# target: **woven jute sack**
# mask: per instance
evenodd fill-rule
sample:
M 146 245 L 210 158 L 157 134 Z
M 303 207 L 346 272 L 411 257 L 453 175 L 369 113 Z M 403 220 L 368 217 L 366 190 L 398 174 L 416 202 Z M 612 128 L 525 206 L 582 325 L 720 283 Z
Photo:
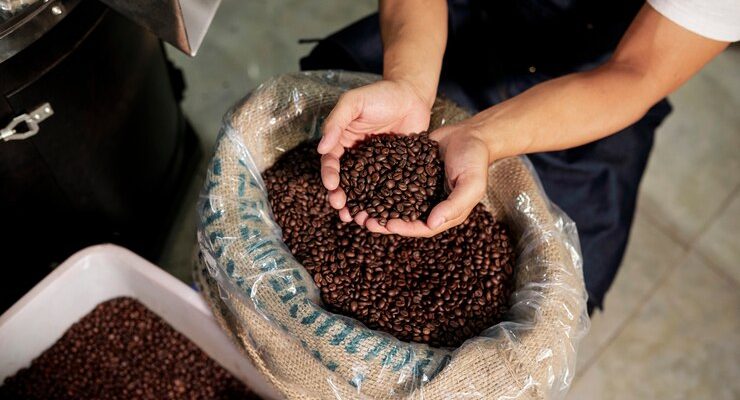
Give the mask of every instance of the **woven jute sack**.
M 314 281 L 282 242 L 280 229 L 274 222 L 261 174 L 283 154 L 305 140 L 319 137 L 321 124 L 344 91 L 379 79 L 373 75 L 332 71 L 286 74 L 262 84 L 226 115 L 198 206 L 200 255 L 195 270 L 196 280 L 224 330 L 229 333 L 250 360 L 285 397 L 291 399 L 432 399 L 469 398 L 492 399 L 563 398 L 574 374 L 576 345 L 588 328 L 581 258 L 574 224 L 547 199 L 529 162 L 523 157 L 502 159 L 490 166 L 488 189 L 483 202 L 495 217 L 510 226 L 517 253 L 515 288 L 507 320 L 494 326 L 455 349 L 439 349 L 420 344 L 402 342 L 389 335 L 368 329 L 358 321 L 324 311 Z M 449 101 L 438 99 L 433 108 L 430 130 L 465 119 L 469 114 Z

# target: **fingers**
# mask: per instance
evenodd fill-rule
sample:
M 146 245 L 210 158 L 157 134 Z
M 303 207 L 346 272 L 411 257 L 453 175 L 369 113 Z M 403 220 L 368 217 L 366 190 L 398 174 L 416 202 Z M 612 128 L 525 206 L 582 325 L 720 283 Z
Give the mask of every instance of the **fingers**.
M 385 226 L 380 225 L 380 224 L 377 219 L 373 218 L 372 218 L 365 220 L 365 228 L 374 233 L 388 234 L 391 233 L 387 227 L 387 225 Z
M 486 185 L 485 168 L 482 173 L 474 173 L 464 174 L 459 176 L 452 191 L 447 199 L 441 202 L 433 208 L 427 220 L 427 226 L 434 231 L 449 222 L 463 220 L 481 199 L 485 192 Z
M 346 195 L 344 191 L 339 189 L 329 192 L 328 199 L 331 207 L 337 210 L 340 210 L 345 207 L 346 201 Z
M 340 210 L 339 213 L 340 220 L 341 220 L 346 223 L 349 222 L 351 222 L 353 220 L 351 215 L 348 209 L 345 207 Z
M 321 177 L 323 185 L 329 190 L 329 201 L 333 208 L 337 209 L 341 209 L 344 205 L 346 201 L 346 194 L 339 188 L 340 174 L 340 166 L 339 159 L 345 150 L 341 146 L 337 146 L 328 153 L 321 156 Z
M 354 220 L 358 225 L 363 226 L 367 220 L 368 218 L 368 214 L 365 210 L 358 212 L 355 216 Z
M 409 237 L 431 237 L 434 233 L 424 222 L 417 220 L 418 221 L 407 222 L 400 219 L 389 220 L 386 226 L 391 233 Z
M 353 91 L 349 91 L 340 96 L 339 100 L 334 108 L 324 122 L 323 131 L 323 137 L 319 143 L 317 151 L 321 154 L 326 154 L 339 145 L 343 133 L 352 122 L 359 117 L 362 111 L 363 102 L 362 97 Z
M 330 191 L 333 191 L 337 189 L 339 185 L 340 175 L 340 162 L 338 157 L 330 152 L 321 156 L 321 177 L 323 185 Z

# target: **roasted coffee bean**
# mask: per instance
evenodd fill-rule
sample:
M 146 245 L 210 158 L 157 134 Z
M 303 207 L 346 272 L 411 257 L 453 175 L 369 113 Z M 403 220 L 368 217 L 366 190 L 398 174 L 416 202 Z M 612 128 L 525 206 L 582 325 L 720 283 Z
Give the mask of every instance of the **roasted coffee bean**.
M 366 211 L 369 217 L 377 219 L 381 225 L 385 225 L 389 219 L 402 219 L 407 222 L 426 218 L 432 207 L 442 200 L 444 176 L 442 171 L 438 145 L 425 133 L 406 135 L 380 134 L 373 135 L 346 151 L 341 160 L 340 185 L 346 194 L 348 208 L 352 217 L 361 211 Z M 364 165 L 373 164 L 373 170 L 365 169 Z M 424 190 L 417 184 L 411 182 L 423 182 Z
M 315 149 L 316 141 L 300 145 L 285 154 L 263 174 L 274 216 L 282 231 L 284 241 L 296 258 L 310 273 L 319 287 L 322 300 L 327 310 L 355 318 L 371 328 L 389 333 L 402 340 L 427 343 L 433 346 L 455 347 L 501 320 L 507 311 L 513 283 L 514 249 L 510 242 L 507 228 L 495 220 L 479 203 L 465 222 L 431 238 L 411 238 L 394 235 L 373 234 L 353 222 L 344 224 L 327 202 L 327 193 L 320 180 L 320 159 Z M 380 213 L 406 213 L 407 208 L 418 210 L 405 201 L 400 203 L 386 197 L 361 200 Z M 423 145 L 417 147 L 413 145 L 402 147 L 407 154 L 418 154 L 427 151 Z M 387 172 L 389 166 L 377 165 L 384 179 L 392 175 Z M 413 184 L 418 194 L 424 185 Z M 386 160 L 396 154 L 389 151 L 385 154 Z M 377 163 L 368 159 L 364 165 Z
M 259 399 L 254 394 L 195 345 L 136 300 L 129 298 L 117 298 L 100 304 L 95 309 L 69 328 L 60 339 L 32 362 L 30 366 L 5 379 L 0 389 L 0 399 Z

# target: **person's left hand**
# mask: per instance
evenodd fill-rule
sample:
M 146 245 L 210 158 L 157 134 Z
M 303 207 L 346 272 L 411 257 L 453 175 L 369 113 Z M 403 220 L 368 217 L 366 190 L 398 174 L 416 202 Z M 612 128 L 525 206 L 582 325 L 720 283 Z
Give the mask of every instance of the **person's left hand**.
M 374 232 L 399 234 L 403 236 L 420 237 L 430 237 L 462 223 L 483 197 L 486 192 L 489 161 L 489 150 L 474 125 L 463 122 L 459 124 L 440 128 L 430 134 L 431 138 L 439 142 L 440 152 L 445 168 L 446 186 L 451 190 L 448 198 L 441 202 L 433 208 L 428 217 L 426 222 L 420 221 L 406 222 L 400 219 L 390 219 L 384 228 L 376 220 L 370 219 L 366 221 L 366 228 Z

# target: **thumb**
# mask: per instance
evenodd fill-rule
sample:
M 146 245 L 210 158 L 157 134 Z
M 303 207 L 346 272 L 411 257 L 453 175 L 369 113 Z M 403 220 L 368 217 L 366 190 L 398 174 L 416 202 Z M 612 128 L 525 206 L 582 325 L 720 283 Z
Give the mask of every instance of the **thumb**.
M 363 96 L 359 95 L 356 91 L 350 91 L 341 95 L 337 103 L 324 122 L 323 131 L 323 136 L 318 146 L 318 152 L 321 154 L 326 154 L 338 145 L 343 133 L 351 123 L 361 115 L 363 107 Z
M 485 168 L 482 173 L 477 171 L 473 173 L 465 174 L 460 175 L 456 181 L 453 189 L 447 199 L 441 202 L 433 208 L 427 220 L 427 225 L 433 230 L 438 228 L 448 222 L 464 219 L 477 204 L 485 194 L 486 184 Z

